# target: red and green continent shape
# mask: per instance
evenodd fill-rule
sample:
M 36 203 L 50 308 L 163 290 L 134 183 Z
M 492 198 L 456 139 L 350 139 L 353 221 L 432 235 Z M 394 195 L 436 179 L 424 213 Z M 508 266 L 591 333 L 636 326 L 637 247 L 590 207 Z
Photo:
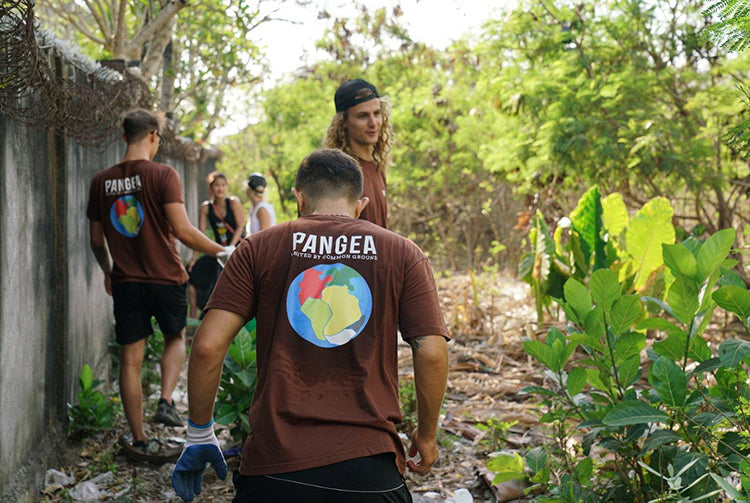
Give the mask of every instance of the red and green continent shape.
M 129 234 L 135 234 L 139 227 L 140 220 L 137 209 L 135 199 L 132 197 L 126 197 L 117 200 L 115 203 L 116 207 L 116 214 L 119 222 Z
M 316 337 L 321 340 L 326 340 L 326 336 L 331 336 L 336 334 L 358 320 L 362 316 L 358 299 L 350 293 L 348 285 L 352 279 L 357 277 L 356 272 L 348 268 L 330 270 L 330 275 L 326 275 L 321 279 L 321 272 L 314 269 L 310 269 L 304 272 L 300 283 L 299 300 L 302 312 L 309 318 Z

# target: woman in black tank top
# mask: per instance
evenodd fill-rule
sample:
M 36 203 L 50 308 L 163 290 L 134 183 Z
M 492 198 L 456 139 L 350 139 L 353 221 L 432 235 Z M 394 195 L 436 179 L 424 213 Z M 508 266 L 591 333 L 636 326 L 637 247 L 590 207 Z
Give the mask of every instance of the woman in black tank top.
M 199 212 L 199 229 L 205 233 L 210 225 L 214 241 L 223 246 L 236 245 L 244 235 L 245 218 L 243 206 L 237 197 L 227 197 L 227 179 L 222 173 L 212 172 L 207 178 L 209 193 L 209 199 L 201 204 Z M 190 275 L 188 287 L 188 299 L 190 307 L 189 316 L 195 319 L 198 315 L 198 310 L 202 309 L 209 297 L 218 276 L 220 269 L 215 258 L 207 256 L 198 257 L 198 252 L 194 252 L 190 262 L 186 265 Z

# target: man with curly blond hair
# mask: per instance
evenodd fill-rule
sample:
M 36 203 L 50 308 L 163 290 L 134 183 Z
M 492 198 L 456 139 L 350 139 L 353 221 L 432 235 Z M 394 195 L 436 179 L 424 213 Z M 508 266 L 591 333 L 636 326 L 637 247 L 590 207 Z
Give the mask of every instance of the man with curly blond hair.
M 352 79 L 342 84 L 337 90 L 334 97 L 336 112 L 329 127 L 324 143 L 325 147 L 339 149 L 355 158 L 360 165 L 364 178 L 363 196 L 368 198 L 369 202 L 362 212 L 360 217 L 387 229 L 387 206 L 386 173 L 391 147 L 392 131 L 390 121 L 390 107 L 387 101 L 381 97 L 373 85 L 361 79 Z

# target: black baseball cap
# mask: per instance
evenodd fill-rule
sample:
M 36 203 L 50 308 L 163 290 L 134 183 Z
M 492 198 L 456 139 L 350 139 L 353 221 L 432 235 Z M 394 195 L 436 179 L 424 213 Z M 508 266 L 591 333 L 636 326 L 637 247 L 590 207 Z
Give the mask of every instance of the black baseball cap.
M 352 107 L 359 104 L 379 97 L 377 90 L 373 85 L 362 79 L 351 79 L 341 85 L 337 90 L 334 96 L 334 100 L 337 113 L 347 110 Z
M 263 192 L 267 184 L 265 179 L 263 175 L 258 172 L 254 172 L 248 177 L 247 182 L 248 187 L 253 190 L 257 192 Z

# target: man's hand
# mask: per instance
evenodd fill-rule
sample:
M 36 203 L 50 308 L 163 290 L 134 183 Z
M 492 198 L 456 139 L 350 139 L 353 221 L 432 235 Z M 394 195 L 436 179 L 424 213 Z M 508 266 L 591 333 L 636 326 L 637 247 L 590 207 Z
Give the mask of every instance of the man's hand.
M 213 429 L 213 419 L 208 425 L 198 426 L 188 420 L 187 439 L 181 455 L 176 464 L 171 478 L 173 487 L 177 495 L 185 501 L 192 501 L 196 495 L 200 494 L 202 490 L 202 477 L 207 463 L 211 463 L 218 477 L 223 480 L 227 474 L 227 465 L 225 461 Z
M 104 282 L 105 290 L 108 295 L 112 296 L 112 290 L 111 275 L 107 273 L 105 273 L 105 278 Z
M 422 438 L 419 434 L 419 430 L 417 427 L 413 432 L 411 438 L 412 442 L 408 453 L 409 457 L 414 457 L 419 453 L 420 459 L 416 462 L 413 460 L 407 460 L 407 466 L 410 471 L 418 473 L 422 475 L 426 474 L 437 459 L 439 454 L 438 453 L 436 438 L 428 439 Z
M 218 253 L 216 257 L 223 268 L 226 264 L 229 258 L 236 248 L 233 244 L 228 246 L 225 246 L 223 251 Z

